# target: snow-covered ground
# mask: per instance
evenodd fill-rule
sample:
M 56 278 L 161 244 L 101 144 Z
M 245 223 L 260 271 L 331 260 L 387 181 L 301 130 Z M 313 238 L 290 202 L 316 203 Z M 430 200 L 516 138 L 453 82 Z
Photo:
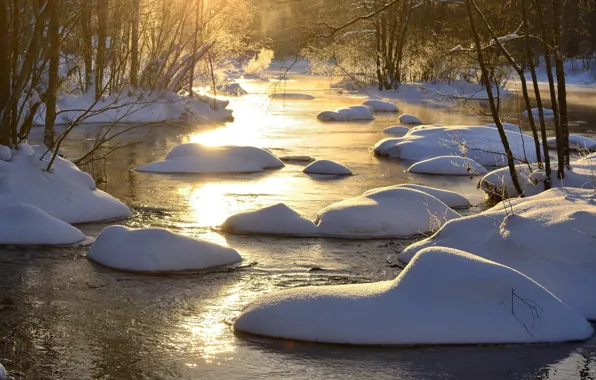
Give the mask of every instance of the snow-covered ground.
M 421 250 L 395 280 L 375 283 L 337 286 L 303 287 L 267 294 L 248 304 L 234 324 L 235 330 L 265 336 L 315 342 L 366 345 L 466 344 L 495 343 L 524 343 L 570 341 L 587 339 L 593 335 L 593 329 L 584 317 L 558 299 L 541 286 L 516 270 L 462 251 L 441 247 Z
M 376 189 L 370 190 L 364 193 L 364 195 L 371 193 L 377 192 L 381 190 L 387 190 L 397 188 L 405 188 L 417 190 L 431 195 L 439 200 L 448 206 L 452 208 L 466 208 L 470 207 L 470 202 L 467 198 L 460 194 L 452 191 L 441 189 L 434 188 L 426 186 L 415 184 L 409 183 L 407 184 L 402 184 Z
M 232 111 L 225 108 L 230 104 L 227 100 L 215 99 L 205 96 L 188 97 L 164 90 L 157 90 L 150 92 L 128 89 L 124 89 L 123 92 L 101 97 L 97 102 L 93 90 L 78 96 L 64 94 L 58 95 L 56 124 L 68 124 L 73 122 L 106 124 L 119 123 L 153 123 L 163 121 L 185 121 L 198 123 L 215 122 L 229 120 L 232 116 Z M 34 122 L 38 124 L 45 124 L 45 108 L 41 107 Z
M 488 171 L 475 161 L 467 157 L 455 156 L 440 156 L 417 162 L 409 167 L 407 171 L 412 173 L 442 175 L 453 175 L 474 176 L 484 174 Z
M 38 208 L 56 218 L 68 223 L 78 223 L 125 219 L 131 215 L 130 209 L 124 204 L 108 194 L 96 188 L 95 182 L 89 174 L 80 170 L 70 161 L 57 157 L 50 171 L 46 171 L 51 158 L 51 152 L 45 155 L 45 149 L 38 146 L 32 147 L 24 143 L 19 145 L 19 149 L 12 151 L 10 160 L 0 160 L 0 206 L 29 204 Z
M 212 243 L 177 234 L 164 229 L 154 228 L 146 228 L 134 230 L 121 226 L 110 226 L 103 230 L 89 250 L 87 257 L 91 260 L 111 268 L 130 271 L 153 272 L 196 270 L 232 264 L 241 261 L 241 257 L 235 250 Z
M 399 256 L 400 261 L 410 262 L 417 253 L 428 247 L 448 247 L 461 250 L 506 265 L 523 273 L 543 286 L 564 302 L 578 311 L 587 318 L 596 320 L 596 294 L 593 290 L 596 286 L 596 208 L 594 191 L 590 189 L 556 188 L 531 197 L 507 200 L 482 213 L 452 221 L 447 223 L 431 237 L 407 247 Z M 536 299 L 528 298 L 541 306 Z
M 266 150 L 254 147 L 244 146 L 207 146 L 194 143 L 188 143 L 176 147 L 169 152 L 163 161 L 159 161 L 150 163 L 137 168 L 137 171 L 143 172 L 160 173 L 251 173 L 260 172 L 266 169 L 279 168 L 284 166 L 283 162 Z

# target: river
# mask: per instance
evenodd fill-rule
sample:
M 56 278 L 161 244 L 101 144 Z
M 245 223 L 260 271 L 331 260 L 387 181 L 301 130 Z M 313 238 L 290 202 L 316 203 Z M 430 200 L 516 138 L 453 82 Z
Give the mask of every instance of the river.
M 484 209 L 484 194 L 476 189 L 476 180 L 404 173 L 409 163 L 373 157 L 370 147 L 384 136 L 382 129 L 397 124 L 396 115 L 379 115 L 374 121 L 365 123 L 320 123 L 315 119 L 318 112 L 363 102 L 362 96 L 330 94 L 326 79 L 295 75 L 281 83 L 250 81 L 243 84 L 250 94 L 230 101 L 236 120 L 222 125 L 185 126 L 165 125 L 141 127 L 126 134 L 126 141 L 136 144 L 114 152 L 105 163 L 97 164 L 95 176 L 106 181 L 100 186 L 132 207 L 135 217 L 122 223 L 132 227 L 157 226 L 227 245 L 238 250 L 244 259 L 239 267 L 168 275 L 141 275 L 110 270 L 87 261 L 85 248 L 51 249 L 0 249 L 0 360 L 15 379 L 316 379 L 591 379 L 595 377 L 596 341 L 553 345 L 390 348 L 363 348 L 290 342 L 235 335 L 230 325 L 246 303 L 260 294 L 295 286 L 357 283 L 393 279 L 401 270 L 395 266 L 397 252 L 412 241 L 390 240 L 303 239 L 229 235 L 218 232 L 216 227 L 230 214 L 282 202 L 310 217 L 331 203 L 358 195 L 371 188 L 404 183 L 416 183 L 457 191 L 467 196 L 476 205 L 465 213 L 475 213 Z M 256 174 L 212 175 L 163 175 L 134 172 L 136 166 L 162 159 L 172 147 L 189 141 L 212 145 L 241 144 L 266 148 L 278 155 L 303 155 L 338 161 L 357 173 L 353 177 L 326 179 L 302 174 L 303 164 L 288 164 L 285 168 Z M 491 119 L 466 109 L 450 110 L 436 106 L 399 104 L 402 109 L 429 122 L 449 125 L 489 123 Z M 596 92 L 580 91 L 569 96 L 573 132 L 594 134 Z M 73 158 L 90 148 L 98 126 L 83 126 L 72 133 L 63 150 Z M 316 100 L 270 100 L 263 93 L 275 89 L 271 86 L 285 86 L 287 91 L 315 94 Z M 94 224 L 78 226 L 88 235 L 96 236 L 105 225 Z M 505 109 L 515 114 L 520 102 L 515 96 L 504 103 Z

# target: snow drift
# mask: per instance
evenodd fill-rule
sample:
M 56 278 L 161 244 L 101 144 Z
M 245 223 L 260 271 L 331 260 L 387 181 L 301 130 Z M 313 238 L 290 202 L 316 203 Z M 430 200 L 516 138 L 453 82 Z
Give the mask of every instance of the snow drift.
M 407 114 L 403 114 L 399 116 L 399 121 L 404 124 L 423 124 L 423 122 L 417 117 L 413 115 Z
M 365 106 L 369 107 L 375 112 L 399 112 L 399 108 L 394 104 L 390 102 L 372 99 L 363 102 L 362 105 Z
M 341 108 L 335 111 L 323 111 L 317 115 L 317 119 L 323 121 L 355 121 L 362 120 L 366 121 L 375 119 L 370 108 L 366 106 L 351 106 L 346 108 Z
M 426 248 L 440 246 L 463 250 L 487 259 L 506 265 L 523 273 L 542 285 L 560 299 L 589 319 L 596 319 L 596 294 L 593 290 L 596 285 L 596 197 L 593 190 L 567 188 L 563 189 L 552 189 L 535 196 L 508 200 L 480 214 L 447 222 L 434 236 L 407 247 L 399 257 L 400 261 L 409 262 L 417 253 Z
M 316 342 L 361 345 L 389 345 L 519 343 L 571 341 L 587 339 L 593 335 L 592 327 L 584 318 L 531 279 L 512 269 L 458 250 L 437 247 L 422 250 L 395 280 L 368 284 L 294 288 L 261 296 L 247 305 L 234 324 L 235 330 L 263 336 Z
M 439 189 L 421 185 L 413 184 L 400 184 L 398 185 L 384 187 L 367 191 L 364 195 L 371 193 L 398 188 L 403 188 L 417 190 L 429 194 L 438 199 L 442 202 L 448 206 L 452 208 L 466 208 L 470 207 L 470 203 L 468 199 L 462 195 L 458 193 L 451 191 Z
M 195 143 L 190 143 L 177 146 L 168 153 L 164 160 L 147 164 L 136 169 L 141 172 L 166 173 L 243 173 L 260 172 L 266 169 L 277 168 L 284 166 L 283 162 L 266 150 L 254 147 L 246 146 L 207 146 Z
M 154 228 L 146 228 L 134 230 L 121 226 L 111 226 L 104 229 L 99 235 L 87 254 L 88 259 L 108 267 L 121 270 L 145 272 L 154 272 L 196 270 L 232 264 L 241 261 L 241 257 L 235 250 L 212 243 L 177 234 L 164 229 Z
M 243 212 L 229 217 L 222 225 L 222 230 L 230 232 L 241 233 L 283 235 L 306 236 L 311 236 L 316 234 L 316 225 L 309 219 L 301 215 L 283 203 L 275 204 L 275 205 L 252 211 Z

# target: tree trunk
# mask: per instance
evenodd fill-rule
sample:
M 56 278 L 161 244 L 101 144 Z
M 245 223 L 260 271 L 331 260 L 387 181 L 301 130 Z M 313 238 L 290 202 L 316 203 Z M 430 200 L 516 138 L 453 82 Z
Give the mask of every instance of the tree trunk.
M 107 23 L 109 0 L 97 0 L 98 35 L 97 48 L 95 75 L 95 99 L 98 100 L 103 94 L 103 82 L 104 72 L 106 65 L 106 50 L 107 28 Z
M 91 6 L 90 1 L 85 0 L 81 2 L 81 28 L 83 47 L 83 56 L 85 69 L 84 78 L 84 90 L 88 91 L 92 84 L 93 62 L 93 54 L 92 35 L 90 27 L 91 21 Z
M 567 111 L 566 90 L 566 85 L 564 69 L 563 54 L 561 43 L 562 43 L 562 34 L 561 29 L 563 9 L 563 0 L 553 0 L 553 33 L 554 57 L 556 70 L 558 99 L 560 128 L 560 138 L 561 146 L 557 147 L 562 150 L 564 168 L 559 168 L 559 173 L 564 173 L 564 169 L 569 167 L 569 132 Z
M 131 74 L 130 72 L 131 83 L 134 88 L 138 87 L 139 58 L 139 28 L 140 6 L 140 0 L 133 0 L 132 21 L 131 49 Z
M 46 97 L 46 115 L 44 135 L 44 143 L 48 148 L 52 148 L 54 144 L 54 134 L 56 115 L 56 109 L 57 95 L 59 84 L 58 72 L 59 68 L 60 38 L 59 34 L 60 22 L 59 16 L 60 4 L 60 0 L 49 0 L 48 5 L 50 8 L 50 18 L 48 28 L 48 40 L 50 52 L 49 63 L 49 79 Z
M 523 196 L 523 192 L 520 186 L 515 165 L 515 161 L 504 129 L 499 117 L 498 111 L 495 104 L 489 73 L 485 62 L 479 35 L 474 20 L 472 8 L 472 0 L 466 0 L 466 7 L 471 29 L 475 42 L 478 62 L 481 70 L 483 83 L 486 89 L 491 112 L 506 154 L 510 175 L 515 189 L 521 198 Z

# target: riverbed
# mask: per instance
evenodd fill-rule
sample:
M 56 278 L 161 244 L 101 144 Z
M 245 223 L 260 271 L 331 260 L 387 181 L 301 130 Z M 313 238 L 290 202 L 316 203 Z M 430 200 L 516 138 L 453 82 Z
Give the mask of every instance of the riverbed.
M 0 361 L 15 379 L 364 379 L 589 379 L 595 377 L 596 340 L 558 345 L 391 348 L 362 348 L 300 343 L 235 335 L 230 325 L 246 303 L 260 294 L 296 286 L 358 283 L 393 279 L 400 272 L 395 255 L 412 240 L 357 240 L 281 238 L 231 235 L 219 232 L 217 226 L 232 214 L 282 202 L 311 218 L 321 209 L 334 202 L 361 194 L 368 189 L 403 183 L 415 183 L 461 192 L 475 205 L 464 213 L 476 213 L 485 209 L 483 193 L 476 189 L 476 178 L 406 174 L 407 162 L 373 157 L 371 147 L 384 136 L 382 129 L 398 124 L 396 114 L 378 115 L 373 122 L 323 123 L 315 120 L 318 112 L 361 103 L 365 98 L 355 94 L 338 94 L 329 90 L 329 80 L 296 74 L 283 81 L 247 81 L 242 84 L 250 94 L 231 100 L 235 121 L 223 124 L 190 126 L 166 124 L 135 128 L 124 136 L 131 145 L 112 153 L 106 161 L 97 161 L 93 172 L 101 187 L 133 208 L 134 217 L 121 223 L 133 227 L 163 227 L 235 248 L 244 258 L 239 266 L 198 272 L 167 275 L 141 275 L 114 271 L 92 263 L 85 258 L 86 248 L 48 249 L 0 249 Z M 254 174 L 198 175 L 165 175 L 135 172 L 137 166 L 161 159 L 175 146 L 188 141 L 211 145 L 240 144 L 266 148 L 279 156 L 297 155 L 337 161 L 349 167 L 357 175 L 340 179 L 303 175 L 304 163 L 288 163 L 285 168 Z M 491 123 L 491 118 L 470 107 L 450 108 L 433 103 L 398 103 L 403 112 L 415 114 L 428 123 L 451 125 L 469 125 Z M 596 93 L 575 92 L 569 96 L 572 133 L 594 134 Z M 63 148 L 66 155 L 74 158 L 89 149 L 99 126 L 88 125 L 75 130 Z M 269 99 L 267 93 L 284 91 L 314 94 L 315 100 Z M 79 225 L 87 235 L 96 236 L 106 224 Z M 510 114 L 515 115 L 520 104 L 515 96 L 502 104 Z

